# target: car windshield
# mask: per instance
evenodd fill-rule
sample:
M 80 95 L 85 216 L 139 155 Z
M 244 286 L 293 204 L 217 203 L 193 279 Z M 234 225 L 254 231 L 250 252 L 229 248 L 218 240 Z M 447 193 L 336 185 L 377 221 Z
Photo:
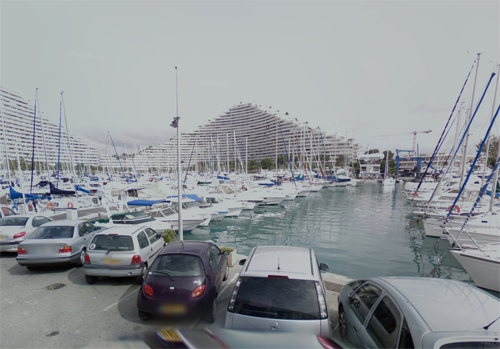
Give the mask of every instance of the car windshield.
M 282 319 L 297 320 L 313 320 L 320 319 L 319 305 L 315 282 L 310 280 L 301 280 L 277 278 L 243 277 L 238 291 L 234 308 L 234 312 L 239 314 L 258 317 Z
M 30 237 L 30 239 L 57 239 L 72 238 L 73 236 L 74 226 L 51 226 L 49 227 L 39 227 Z
M 24 217 L 8 216 L 10 217 L 5 217 L 1 219 L 0 220 L 0 226 L 22 226 L 26 225 L 28 218 Z
M 133 241 L 131 236 L 113 235 L 96 235 L 89 246 L 89 250 L 104 250 L 111 251 L 109 250 L 128 251 L 134 251 Z
M 199 257 L 191 255 L 179 254 L 171 254 L 167 255 L 162 255 L 157 258 L 155 262 L 151 267 L 150 272 L 168 273 L 171 276 L 176 276 L 199 277 L 204 275 L 204 269 L 201 261 Z

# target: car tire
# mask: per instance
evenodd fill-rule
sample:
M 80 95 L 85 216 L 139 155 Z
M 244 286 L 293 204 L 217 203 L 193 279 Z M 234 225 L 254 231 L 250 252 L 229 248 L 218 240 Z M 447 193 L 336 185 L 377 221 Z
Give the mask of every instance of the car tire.
M 142 270 L 141 269 L 141 273 L 138 277 L 137 275 L 136 282 L 140 285 L 142 285 L 143 282 L 147 273 L 147 266 L 148 265 L 144 264 Z
M 36 269 L 36 267 L 31 266 L 27 266 L 27 269 L 31 271 L 37 270 Z
M 89 284 L 94 284 L 98 281 L 98 277 L 96 276 L 85 275 L 86 282 Z
M 340 305 L 339 308 L 339 333 L 342 339 L 346 340 L 348 336 L 347 329 L 347 322 L 345 314 L 345 312 L 342 305 Z
M 223 281 L 226 281 L 228 279 L 229 275 L 229 266 L 227 263 L 225 273 L 223 279 Z
M 206 313 L 205 314 L 205 318 L 206 322 L 210 323 L 214 323 L 216 319 L 216 313 L 217 309 L 216 304 L 216 297 L 215 295 L 212 303 L 210 307 L 208 308 Z
M 78 260 L 76 266 L 78 267 L 82 267 L 84 263 L 85 259 L 86 250 L 84 249 L 82 249 Z
M 150 317 L 148 313 L 144 312 L 139 310 L 138 313 L 140 319 L 144 321 L 145 321 L 149 320 L 149 316 Z

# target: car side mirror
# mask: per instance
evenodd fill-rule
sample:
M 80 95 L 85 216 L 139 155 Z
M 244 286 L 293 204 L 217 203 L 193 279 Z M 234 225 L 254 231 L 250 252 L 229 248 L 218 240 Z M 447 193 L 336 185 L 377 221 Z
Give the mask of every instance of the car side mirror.
M 329 269 L 328 265 L 324 263 L 320 263 L 319 267 L 321 271 L 329 271 Z
M 239 265 L 242 266 L 245 264 L 246 260 L 247 259 L 243 259 L 239 261 Z
M 350 303 L 356 308 L 360 308 L 360 303 L 358 299 L 350 298 Z

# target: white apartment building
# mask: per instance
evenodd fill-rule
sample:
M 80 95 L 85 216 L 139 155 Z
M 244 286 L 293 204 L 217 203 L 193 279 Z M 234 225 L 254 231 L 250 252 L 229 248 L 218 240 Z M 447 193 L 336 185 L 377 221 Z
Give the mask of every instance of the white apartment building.
M 360 146 L 354 143 L 354 139 L 348 139 L 334 135 L 328 135 L 317 128 L 313 129 L 306 123 L 299 123 L 297 119 L 293 120 L 287 115 L 279 116 L 279 112 L 272 113 L 264 110 L 259 106 L 241 103 L 230 108 L 223 114 L 210 120 L 207 124 L 200 126 L 194 132 L 181 134 L 181 158 L 184 168 L 195 165 L 203 165 L 212 168 L 227 168 L 227 164 L 236 162 L 244 164 L 252 160 L 260 161 L 265 158 L 276 160 L 276 155 L 286 158 L 287 152 L 290 159 L 303 157 L 307 161 L 316 161 L 326 154 L 333 166 L 337 157 L 342 155 L 348 161 L 356 161 Z M 134 157 L 135 166 L 142 169 L 149 167 L 162 169 L 176 168 L 177 141 L 175 137 L 170 140 L 162 144 L 150 147 Z M 183 122 L 182 117 L 179 124 L 182 131 Z
M 65 131 L 64 123 L 60 126 L 49 122 L 42 114 L 38 105 L 35 116 L 35 103 L 26 100 L 19 95 L 0 86 L 0 159 L 2 159 L 2 167 L 6 169 L 6 159 L 13 160 L 20 159 L 21 163 L 25 162 L 27 166 L 31 166 L 33 152 L 34 148 L 34 161 L 40 163 L 45 172 L 46 163 L 50 171 L 56 169 L 58 163 L 63 164 L 68 168 L 72 158 L 74 165 L 80 164 L 97 166 L 101 163 L 102 152 L 90 146 L 81 138 Z

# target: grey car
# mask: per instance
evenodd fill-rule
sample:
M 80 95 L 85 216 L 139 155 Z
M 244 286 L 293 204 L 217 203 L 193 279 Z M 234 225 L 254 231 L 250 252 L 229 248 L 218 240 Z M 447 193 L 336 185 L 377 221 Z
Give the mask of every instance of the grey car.
M 355 347 L 362 348 L 496 348 L 500 348 L 500 300 L 486 292 L 470 284 L 454 280 L 417 277 L 379 277 L 352 281 L 343 287 L 339 296 L 339 330 L 342 337 L 347 338 Z
M 307 333 L 329 338 L 332 334 L 331 330 L 325 286 L 320 272 L 328 270 L 328 266 L 317 262 L 314 250 L 307 248 L 284 246 L 258 246 L 251 251 L 248 259 L 241 261 L 244 265 L 237 280 L 228 304 L 225 328 L 261 331 Z
M 92 284 L 98 281 L 98 277 L 137 277 L 137 282 L 141 284 L 147 269 L 159 254 L 165 244 L 161 235 L 146 225 L 126 224 L 112 227 L 94 236 L 88 247 L 87 253 L 84 259 L 84 269 L 87 283 Z
M 98 230 L 95 226 L 88 222 L 83 220 L 61 220 L 47 223 L 35 230 L 29 237 L 19 244 L 18 251 L 17 261 L 21 266 L 25 266 L 29 269 L 38 266 L 45 266 L 67 264 L 76 264 L 78 267 L 83 265 L 86 249 L 89 242 Z

